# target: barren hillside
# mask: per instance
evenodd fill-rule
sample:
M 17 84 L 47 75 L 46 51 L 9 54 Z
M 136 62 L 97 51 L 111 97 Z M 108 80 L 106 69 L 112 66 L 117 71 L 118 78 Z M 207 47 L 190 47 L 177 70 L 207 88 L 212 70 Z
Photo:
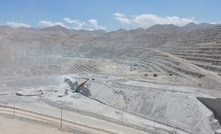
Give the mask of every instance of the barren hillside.
M 60 74 L 65 67 L 65 62 L 69 62 L 70 58 L 100 58 L 122 60 L 126 59 L 130 62 L 135 62 L 138 64 L 147 68 L 155 68 L 164 73 L 171 73 L 187 77 L 192 77 L 199 81 L 198 84 L 204 85 L 203 82 L 209 79 L 216 84 L 219 79 L 221 68 L 221 59 L 219 49 L 221 50 L 221 25 L 201 24 L 195 24 L 191 23 L 181 27 L 173 25 L 156 25 L 146 29 L 139 29 L 127 31 L 122 29 L 107 33 L 103 31 L 68 30 L 69 29 L 58 26 L 43 29 L 31 28 L 24 28 L 12 29 L 6 26 L 1 26 L 0 31 L 1 71 L 3 75 L 6 71 L 13 73 L 6 77 L 18 77 L 13 75 L 17 74 L 19 77 L 32 75 L 37 73 L 29 71 L 23 68 L 31 70 L 39 71 L 38 75 L 43 74 Z M 35 62 L 37 64 L 29 63 L 29 61 Z M 210 75 L 214 76 L 216 77 L 210 77 Z

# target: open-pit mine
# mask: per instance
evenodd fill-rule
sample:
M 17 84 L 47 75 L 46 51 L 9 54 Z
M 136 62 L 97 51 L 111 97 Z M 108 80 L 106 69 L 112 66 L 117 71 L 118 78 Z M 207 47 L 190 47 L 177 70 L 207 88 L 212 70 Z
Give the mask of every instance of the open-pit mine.
M 139 28 L 134 30 L 127 30 L 121 29 L 111 32 L 107 32 L 100 30 L 93 31 L 81 30 L 71 30 L 60 26 L 56 26 L 47 28 L 18 28 L 14 29 L 6 26 L 0 26 L 0 134 L 7 134 L 17 133 L 30 134 L 28 133 L 37 134 L 41 133 L 54 134 L 134 134 L 221 134 L 221 54 L 221 25 L 203 24 L 195 24 L 191 23 L 181 27 L 173 25 L 156 25 L 146 29 Z

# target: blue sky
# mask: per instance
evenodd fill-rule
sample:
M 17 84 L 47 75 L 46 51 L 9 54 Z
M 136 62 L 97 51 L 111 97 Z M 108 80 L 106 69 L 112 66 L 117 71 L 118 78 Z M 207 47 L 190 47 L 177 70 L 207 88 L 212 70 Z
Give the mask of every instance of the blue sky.
M 201 23 L 201 22 L 212 23 L 221 23 L 221 10 L 220 6 L 221 4 L 221 0 L 1 0 L 0 9 L 0 25 L 8 25 L 12 27 L 17 27 L 21 26 L 28 27 L 47 27 L 56 25 L 60 25 L 72 29 L 83 29 L 92 30 L 103 29 L 107 31 L 111 31 L 116 30 L 121 28 L 128 29 L 132 29 L 140 27 L 146 28 L 151 26 L 155 24 L 174 24 L 180 26 L 182 26 L 190 22 Z

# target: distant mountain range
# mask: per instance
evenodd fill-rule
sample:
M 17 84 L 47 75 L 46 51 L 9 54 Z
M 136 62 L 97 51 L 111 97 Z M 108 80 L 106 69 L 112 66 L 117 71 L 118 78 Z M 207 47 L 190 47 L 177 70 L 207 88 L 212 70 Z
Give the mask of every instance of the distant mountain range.
M 192 47 L 208 42 L 213 42 L 216 44 L 221 42 L 221 25 L 216 25 L 204 23 L 198 24 L 190 23 L 182 27 L 179 27 L 172 24 L 160 25 L 158 24 L 153 26 L 146 29 L 138 28 L 139 29 L 128 30 L 120 29 L 116 31 L 108 32 L 101 30 L 92 31 L 82 30 L 71 30 L 60 26 L 56 26 L 47 28 L 25 28 L 21 27 L 16 29 L 11 28 L 7 26 L 0 26 L 0 56 L 4 57 L 6 58 L 1 58 L 1 62 L 7 64 L 9 60 L 16 56 L 53 56 L 78 57 L 101 57 L 112 58 L 124 56 L 128 56 L 133 53 L 135 54 L 140 52 L 140 49 L 150 48 L 175 47 L 184 47 L 188 46 Z

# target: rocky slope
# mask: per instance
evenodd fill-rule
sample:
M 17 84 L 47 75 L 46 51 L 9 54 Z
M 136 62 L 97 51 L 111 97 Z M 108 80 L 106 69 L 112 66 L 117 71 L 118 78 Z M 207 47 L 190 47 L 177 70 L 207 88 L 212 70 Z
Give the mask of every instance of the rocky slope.
M 196 24 L 190 23 L 183 27 L 179 27 L 171 24 L 169 25 L 156 25 L 146 29 L 139 28 L 134 30 L 127 31 L 123 29 L 111 32 L 107 32 L 100 30 L 96 31 L 76 30 L 70 30 L 60 26 L 56 26 L 42 29 L 34 28 L 21 28 L 13 29 L 6 26 L 0 26 L 0 59 L 1 63 L 0 68 L 0 72 L 2 77 L 12 77 L 16 77 L 15 74 L 21 77 L 32 75 L 55 74 L 60 74 L 65 67 L 64 65 L 70 61 L 70 58 L 82 57 L 91 58 L 102 58 L 127 60 L 135 62 L 136 61 L 139 65 L 152 66 L 159 69 L 163 72 L 178 74 L 187 77 L 197 76 L 199 78 L 206 76 L 204 71 L 200 70 L 196 67 L 212 72 L 213 77 L 209 76 L 204 81 L 208 81 L 209 77 L 212 82 L 215 77 L 219 82 L 221 63 L 220 59 L 221 51 L 221 25 L 201 24 Z M 22 61 L 32 60 L 40 62 L 48 64 L 40 65 L 29 63 L 23 64 L 21 70 L 21 65 L 17 64 L 17 60 Z M 192 62 L 187 66 L 192 66 L 194 67 L 179 66 L 183 59 Z M 53 63 L 47 60 L 49 58 L 53 59 Z M 67 62 L 60 63 L 61 59 Z M 13 74 L 12 76 L 8 75 L 9 72 Z M 197 82 L 198 84 L 202 85 L 202 82 Z M 52 67 L 55 71 L 50 71 Z M 30 72 L 25 70 L 35 70 Z M 39 71 L 43 73 L 35 73 Z M 217 84 L 216 80 L 213 84 Z M 181 60 L 177 60 L 178 57 Z
M 139 28 L 134 30 L 127 31 L 122 29 L 115 31 L 107 33 L 103 31 L 70 30 L 60 26 L 56 26 L 48 28 L 41 29 L 33 28 L 22 28 L 12 29 L 6 26 L 0 26 L 0 41 L 1 47 L 9 47 L 11 52 L 10 55 L 25 56 L 59 55 L 62 56 L 73 56 L 104 55 L 104 53 L 109 52 L 108 54 L 111 58 L 112 51 L 116 52 L 112 54 L 123 53 L 115 50 L 123 49 L 127 50 L 134 46 L 138 48 L 144 48 L 148 47 L 156 48 L 163 47 L 192 46 L 190 47 L 196 46 L 197 43 L 213 42 L 216 46 L 220 45 L 221 31 L 221 25 L 199 24 L 200 25 L 193 24 L 189 24 L 185 26 L 179 27 L 171 24 L 169 25 L 156 25 L 146 29 Z M 95 53 L 97 48 L 101 50 L 99 54 Z M 125 54 L 126 52 L 122 54 L 121 55 Z

